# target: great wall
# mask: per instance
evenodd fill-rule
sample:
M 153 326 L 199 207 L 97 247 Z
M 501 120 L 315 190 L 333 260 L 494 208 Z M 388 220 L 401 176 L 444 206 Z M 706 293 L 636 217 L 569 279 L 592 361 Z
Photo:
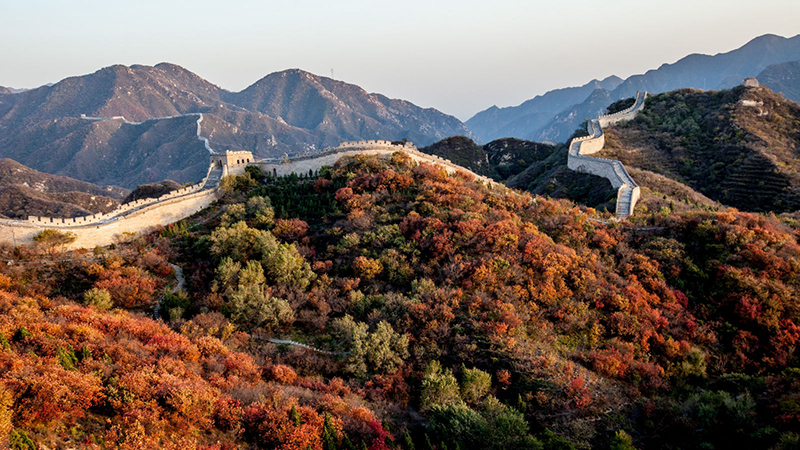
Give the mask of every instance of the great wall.
M 640 188 L 628 173 L 624 166 L 620 161 L 587 156 L 599 152 L 605 146 L 605 136 L 603 132 L 603 127 L 633 119 L 644 106 L 647 95 L 647 92 L 638 92 L 633 106 L 613 114 L 600 116 L 588 122 L 589 136 L 575 138 L 570 142 L 568 154 L 568 169 L 592 174 L 608 179 L 613 188 L 617 189 L 616 213 L 619 218 L 624 218 L 632 214 L 640 195 Z
M 14 246 L 32 242 L 34 237 L 46 228 L 72 232 L 77 237 L 67 248 L 87 248 L 110 245 L 120 236 L 144 232 L 156 226 L 164 226 L 176 222 L 205 208 L 220 197 L 219 182 L 224 176 L 244 173 L 246 165 L 255 165 L 268 175 L 281 176 L 293 173 L 302 174 L 318 170 L 324 166 L 331 166 L 343 156 L 366 155 L 388 156 L 398 151 L 406 153 L 412 160 L 440 165 L 449 173 L 463 172 L 471 175 L 491 188 L 503 187 L 490 178 L 478 175 L 448 160 L 421 152 L 411 143 L 394 143 L 383 140 L 368 140 L 344 142 L 337 147 L 291 157 L 254 160 L 250 151 L 213 152 L 207 139 L 201 135 L 202 113 L 192 113 L 181 116 L 197 116 L 197 135 L 211 155 L 208 174 L 197 184 L 174 191 L 157 198 L 143 199 L 124 204 L 112 212 L 72 218 L 56 218 L 31 216 L 26 220 L 0 219 L 0 241 Z M 646 93 L 638 93 L 634 105 L 625 110 L 589 121 L 590 135 L 573 139 L 569 144 L 568 167 L 573 170 L 594 174 L 608 179 L 618 191 L 616 212 L 619 217 L 626 217 L 632 213 L 641 190 L 619 161 L 586 156 L 601 151 L 605 142 L 602 127 L 632 119 L 644 106 Z M 121 116 L 107 117 L 80 117 L 86 120 L 120 120 L 127 124 L 138 125 L 143 122 L 130 122 Z M 169 119 L 178 116 L 150 119 L 151 120 Z
M 74 233 L 77 239 L 65 248 L 72 249 L 111 245 L 121 235 L 144 232 L 156 226 L 174 223 L 207 207 L 221 196 L 219 182 L 223 176 L 245 173 L 245 166 L 254 165 L 269 175 L 280 176 L 295 173 L 301 174 L 320 169 L 326 165 L 332 165 L 341 157 L 361 154 L 387 156 L 397 151 L 405 152 L 415 161 L 439 164 L 449 173 L 466 172 L 491 187 L 501 186 L 491 179 L 476 174 L 445 159 L 418 151 L 414 145 L 409 143 L 399 144 L 381 140 L 344 142 L 337 147 L 325 150 L 319 153 L 303 155 L 293 159 L 288 157 L 274 159 L 254 160 L 250 151 L 229 151 L 211 154 L 208 175 L 197 184 L 174 191 L 157 198 L 136 200 L 122 205 L 110 213 L 72 218 L 56 218 L 31 216 L 26 220 L 16 220 L 0 219 L 0 241 L 14 246 L 32 242 L 34 237 L 46 228 Z M 85 118 L 89 120 L 126 120 L 123 118 Z M 201 115 L 198 120 L 198 134 L 201 119 Z

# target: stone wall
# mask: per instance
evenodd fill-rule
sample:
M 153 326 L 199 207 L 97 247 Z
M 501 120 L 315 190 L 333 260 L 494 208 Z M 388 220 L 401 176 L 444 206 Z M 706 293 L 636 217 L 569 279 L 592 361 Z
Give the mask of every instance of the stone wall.
M 398 151 L 404 152 L 415 161 L 437 164 L 441 166 L 449 173 L 464 172 L 470 174 L 490 186 L 495 186 L 499 184 L 492 179 L 477 174 L 446 159 L 421 152 L 411 143 L 399 144 L 394 144 L 388 141 L 378 140 L 361 141 L 343 142 L 337 148 L 327 149 L 320 153 L 292 158 L 278 158 L 259 160 L 254 163 L 264 172 L 276 176 L 288 175 L 292 173 L 303 174 L 317 170 L 324 166 L 332 166 L 340 157 L 360 154 L 386 156 Z
M 18 245 L 32 242 L 35 235 L 46 229 L 56 229 L 75 233 L 78 239 L 67 248 L 87 248 L 110 245 L 118 234 L 145 232 L 152 227 L 176 222 L 197 212 L 209 205 L 220 196 L 217 183 L 221 175 L 243 173 L 247 164 L 255 164 L 265 172 L 275 175 L 299 174 L 317 170 L 326 165 L 332 166 L 342 156 L 362 154 L 388 156 L 398 151 L 406 152 L 414 161 L 438 164 L 449 173 L 462 172 L 470 174 L 491 187 L 502 186 L 488 178 L 478 175 L 445 159 L 418 151 L 412 143 L 394 144 L 388 141 L 367 141 L 345 142 L 336 148 L 312 155 L 305 155 L 291 159 L 287 157 L 253 162 L 251 153 L 246 151 L 230 152 L 212 155 L 208 174 L 200 183 L 168 193 L 158 198 L 137 200 L 123 205 L 109 213 L 67 219 L 31 216 L 26 220 L 0 220 L 0 242 Z
M 176 222 L 197 212 L 210 205 L 213 201 L 218 199 L 218 190 L 203 190 L 179 197 L 169 199 L 150 204 L 127 214 L 119 215 L 103 222 L 70 226 L 55 226 L 48 224 L 38 224 L 27 221 L 0 220 L 0 241 L 14 245 L 19 245 L 32 242 L 35 235 L 46 229 L 56 229 L 75 233 L 78 239 L 67 248 L 89 248 L 109 245 L 114 242 L 115 237 L 124 233 L 140 233 L 158 225 L 164 226 Z
M 625 110 L 612 114 L 599 116 L 598 120 L 601 127 L 605 127 L 617 123 L 632 120 L 644 106 L 647 95 L 647 92 L 637 92 L 637 96 L 633 105 Z
M 214 166 L 210 166 L 206 177 L 197 184 L 174 191 L 157 198 L 142 199 L 127 203 L 108 213 L 67 219 L 35 216 L 29 216 L 27 220 L 0 220 L 0 241 L 14 245 L 19 245 L 32 242 L 34 236 L 46 228 L 73 232 L 77 235 L 76 241 L 68 248 L 82 248 L 112 244 L 115 235 L 125 233 L 137 233 L 158 225 L 165 225 L 176 222 L 205 208 L 219 196 L 215 186 L 211 189 L 204 189 Z
M 570 143 L 568 154 L 568 169 L 593 174 L 608 179 L 617 191 L 617 208 L 616 212 L 619 217 L 626 217 L 632 214 L 640 195 L 640 189 L 620 161 L 586 156 L 599 152 L 604 147 L 605 139 L 602 127 L 633 119 L 636 115 L 645 105 L 646 93 L 639 92 L 633 105 L 628 109 L 609 115 L 604 115 L 588 122 L 588 130 L 591 135 L 573 139 Z

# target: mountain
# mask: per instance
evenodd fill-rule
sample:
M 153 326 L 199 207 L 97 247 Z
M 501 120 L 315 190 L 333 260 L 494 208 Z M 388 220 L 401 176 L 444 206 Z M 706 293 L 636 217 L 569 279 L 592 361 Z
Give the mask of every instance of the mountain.
M 596 89 L 582 102 L 567 108 L 553 116 L 543 125 L 537 130 L 524 135 L 525 139 L 538 141 L 549 140 L 557 142 L 566 142 L 575 130 L 582 125 L 585 120 L 597 117 L 605 112 L 607 106 L 613 102 L 613 93 L 605 89 Z
M 665 64 L 644 74 L 632 76 L 612 87 L 598 86 L 598 89 L 610 91 L 606 94 L 589 92 L 584 98 L 564 107 L 543 120 L 539 127 L 507 129 L 501 132 L 502 124 L 492 128 L 480 128 L 485 135 L 499 134 L 537 141 L 547 139 L 564 142 L 581 123 L 584 119 L 594 117 L 612 102 L 625 98 L 634 97 L 637 91 L 646 91 L 653 94 L 689 87 L 698 89 L 711 90 L 728 89 L 741 83 L 744 78 L 756 76 L 768 66 L 773 64 L 800 60 L 800 35 L 788 38 L 768 34 L 754 39 L 743 46 L 730 52 L 713 55 L 691 54 L 671 64 Z M 483 122 L 474 119 L 485 116 L 493 109 L 491 108 L 468 120 L 467 124 Z M 608 97 L 607 103 L 601 106 L 598 97 Z M 538 114 L 538 109 L 525 114 Z M 506 123 L 522 117 L 518 115 Z
M 740 86 L 730 90 L 704 91 L 685 89 L 657 95 L 649 99 L 646 106 L 632 122 L 605 129 L 606 145 L 597 156 L 621 160 L 628 167 L 643 169 L 660 174 L 686 185 L 717 202 L 743 210 L 765 212 L 791 212 L 800 209 L 800 157 L 797 153 L 797 144 L 800 139 L 800 105 L 790 102 L 763 86 L 757 88 Z
M 728 89 L 738 85 L 747 77 L 754 77 L 771 64 L 800 60 L 800 35 L 788 39 L 774 35 L 764 35 L 752 40 L 739 49 L 715 55 L 692 54 L 672 64 L 665 64 L 644 74 L 631 76 L 608 94 L 609 102 L 599 109 L 595 99 L 589 98 L 573 109 L 587 115 L 567 115 L 563 112 L 541 129 L 534 132 L 526 137 L 536 140 L 549 139 L 564 141 L 585 118 L 597 116 L 592 112 L 599 112 L 610 103 L 621 99 L 634 97 L 637 91 L 645 91 L 654 94 L 685 88 L 712 90 Z
M 4 128 L 0 118 L 0 156 L 12 158 L 27 166 L 43 172 L 66 176 L 101 185 L 116 185 L 131 189 L 137 185 L 170 179 L 183 183 L 199 181 L 208 170 L 209 153 L 196 135 L 198 116 L 180 116 L 168 119 L 146 121 L 140 124 L 131 124 L 118 120 L 92 121 L 74 117 L 27 122 L 19 127 L 12 124 Z
M 794 61 L 785 63 L 771 65 L 766 68 L 756 77 L 762 85 L 766 86 L 772 90 L 780 93 L 786 98 L 795 102 L 800 103 L 800 61 Z
M 9 94 L 13 93 L 10 89 L 2 86 L 0 86 L 0 94 Z
M 513 136 L 520 137 L 527 136 L 531 130 L 536 130 L 542 126 L 556 114 L 568 107 L 584 101 L 596 89 L 613 90 L 623 81 L 618 77 L 612 76 L 600 81 L 594 80 L 582 86 L 559 89 L 554 90 L 526 101 L 519 106 L 500 108 L 494 106 L 477 114 L 468 120 L 466 124 L 475 134 L 480 142 L 487 142 L 499 138 Z
M 268 75 L 239 93 L 228 94 L 225 98 L 232 103 L 249 111 L 258 112 L 279 120 L 291 126 L 311 131 L 327 138 L 332 137 L 331 146 L 341 140 L 374 139 L 400 140 L 405 138 L 420 145 L 425 145 L 448 136 L 462 134 L 471 136 L 469 129 L 456 118 L 444 114 L 432 108 L 424 109 L 406 101 L 391 99 L 379 94 L 369 94 L 358 86 L 315 75 L 296 69 L 292 69 Z
M 0 215 L 13 218 L 25 218 L 29 215 L 56 217 L 74 217 L 110 211 L 116 208 L 128 190 L 113 186 L 99 186 L 70 178 L 38 172 L 10 159 L 0 159 Z
M 122 203 L 132 202 L 140 199 L 157 198 L 170 192 L 181 188 L 181 185 L 171 180 L 166 180 L 161 182 L 139 185 L 128 194 L 122 201 Z
M 74 177 L 97 184 L 117 184 L 129 188 L 170 178 L 180 183 L 196 181 L 206 172 L 208 151 L 197 137 L 199 113 L 204 115 L 199 129 L 214 150 L 248 149 L 260 158 L 322 149 L 346 140 L 379 139 L 396 140 L 407 139 L 419 145 L 426 145 L 451 135 L 472 135 L 463 123 L 434 109 L 423 109 L 408 102 L 366 92 L 357 86 L 293 69 L 269 75 L 239 93 L 228 92 L 177 65 L 164 63 L 154 66 L 111 66 L 88 75 L 67 78 L 55 84 L 15 94 L 0 93 L 0 157 L 10 157 L 38 170 Z M 91 118 L 111 118 L 119 115 L 125 119 L 91 120 L 81 119 L 81 114 Z
M 717 206 L 712 210 L 671 204 L 613 223 L 589 208 L 566 201 L 488 186 L 463 173 L 450 174 L 399 155 L 389 158 L 344 158 L 317 177 L 263 177 L 230 187 L 221 201 L 181 223 L 92 251 L 59 252 L 56 232 L 35 247 L 0 245 L 0 392 L 4 425 L 0 430 L 0 448 L 102 448 L 108 442 L 121 449 L 431 449 L 496 450 L 529 449 L 791 449 L 797 444 L 800 247 L 796 220 Z M 566 158 L 563 146 L 546 158 Z

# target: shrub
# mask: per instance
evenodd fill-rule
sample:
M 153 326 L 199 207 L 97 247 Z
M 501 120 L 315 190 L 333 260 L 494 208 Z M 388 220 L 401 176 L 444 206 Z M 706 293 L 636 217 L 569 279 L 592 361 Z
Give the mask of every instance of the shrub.
M 107 289 L 99 288 L 93 288 L 84 293 L 84 303 L 97 309 L 102 310 L 108 310 L 113 307 L 113 304 L 110 293 Z

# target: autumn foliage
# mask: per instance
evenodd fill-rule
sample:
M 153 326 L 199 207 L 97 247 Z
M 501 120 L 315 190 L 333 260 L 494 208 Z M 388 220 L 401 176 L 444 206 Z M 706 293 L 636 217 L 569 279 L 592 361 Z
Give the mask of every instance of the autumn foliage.
M 800 431 L 797 346 L 800 339 L 800 248 L 796 221 L 734 211 L 691 211 L 657 218 L 649 227 L 596 221 L 591 211 L 572 204 L 485 185 L 472 177 L 396 154 L 389 159 L 353 156 L 313 176 L 273 178 L 229 192 L 239 204 L 218 218 L 212 214 L 195 231 L 151 237 L 131 244 L 130 254 L 100 254 L 83 263 L 52 270 L 73 274 L 69 289 L 43 282 L 37 289 L 24 282 L 28 272 L 11 266 L 0 281 L 0 346 L 0 430 L 23 430 L 43 439 L 42 427 L 83 430 L 86 445 L 150 446 L 307 449 L 350 448 L 540 448 L 608 447 L 622 442 L 648 448 L 729 448 L 732 442 L 755 448 L 789 444 Z M 160 322 L 146 318 L 175 281 L 167 260 L 183 266 L 187 293 L 170 297 L 177 307 Z M 107 311 L 75 303 L 105 288 L 117 309 Z M 321 351 L 268 341 L 272 338 L 300 340 Z M 3 401 L 15 412 L 3 423 Z

